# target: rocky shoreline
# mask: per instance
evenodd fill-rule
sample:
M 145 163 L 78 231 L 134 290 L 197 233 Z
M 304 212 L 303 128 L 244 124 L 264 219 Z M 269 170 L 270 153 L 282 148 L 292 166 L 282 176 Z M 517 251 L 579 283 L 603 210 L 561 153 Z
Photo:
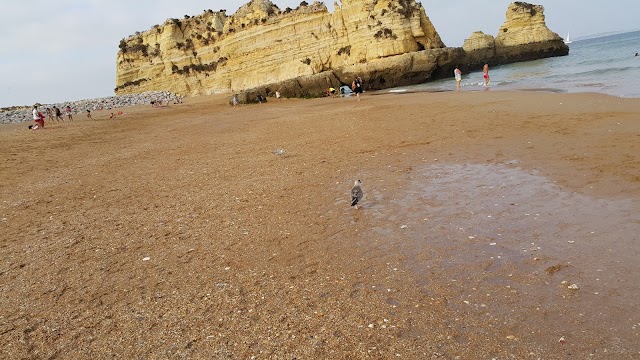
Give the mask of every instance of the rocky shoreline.
M 72 108 L 72 114 L 82 113 L 88 110 L 94 111 L 101 110 L 107 110 L 145 104 L 149 104 L 153 101 L 158 102 L 174 102 L 182 98 L 174 93 L 165 91 L 151 91 L 143 93 L 119 95 L 108 97 L 80 100 L 60 103 L 46 104 L 39 104 L 39 109 L 44 113 L 45 108 L 51 108 L 55 106 L 62 109 L 68 105 Z M 32 109 L 30 105 L 25 107 L 15 108 L 0 111 L 0 124 L 18 123 L 28 121 L 32 121 Z
M 361 77 L 369 91 L 417 84 L 452 76 L 456 66 L 464 73 L 482 68 L 486 62 L 491 66 L 569 54 L 569 49 L 560 36 L 547 28 L 543 6 L 514 1 L 508 6 L 503 24 L 495 36 L 476 32 L 467 39 L 462 48 L 446 46 L 420 3 L 414 0 L 358 0 L 342 1 L 331 14 L 322 2 L 302 3 L 298 8 L 281 10 L 271 0 L 253 0 L 242 6 L 234 15 L 208 10 L 199 15 L 170 19 L 143 32 L 137 32 L 120 42 L 116 60 L 116 94 L 122 94 L 158 90 L 166 90 L 190 96 L 239 93 L 239 102 L 252 102 L 258 93 L 273 96 L 277 90 L 285 97 L 306 98 L 321 97 L 329 87 L 349 86 L 355 77 Z

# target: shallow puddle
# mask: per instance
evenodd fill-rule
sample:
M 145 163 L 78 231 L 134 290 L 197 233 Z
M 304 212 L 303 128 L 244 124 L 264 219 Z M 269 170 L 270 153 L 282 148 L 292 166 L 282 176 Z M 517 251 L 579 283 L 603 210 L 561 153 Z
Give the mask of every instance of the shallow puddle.
M 640 343 L 640 317 L 637 313 L 637 300 L 640 296 L 640 240 L 639 204 L 636 200 L 600 199 L 565 190 L 548 178 L 522 170 L 516 160 L 506 164 L 436 164 L 414 169 L 401 187 L 369 185 L 360 218 L 368 218 L 374 225 L 363 238 L 375 240 L 377 253 L 400 252 L 405 260 L 405 266 L 416 274 L 425 294 L 448 298 L 451 309 L 501 325 L 505 330 L 545 339 L 572 334 L 583 338 L 583 346 L 593 346 L 596 339 L 602 347 L 608 341 L 616 342 L 620 352 L 632 351 L 633 344 Z M 569 289 L 575 283 L 579 290 Z

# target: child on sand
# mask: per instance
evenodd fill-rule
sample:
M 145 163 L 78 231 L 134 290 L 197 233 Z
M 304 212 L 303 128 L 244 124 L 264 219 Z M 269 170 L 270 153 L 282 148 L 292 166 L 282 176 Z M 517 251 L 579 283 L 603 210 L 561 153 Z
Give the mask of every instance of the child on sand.
M 73 120 L 72 115 L 72 110 L 70 106 L 68 104 L 65 109 L 67 116 L 69 120 Z
M 87 117 L 88 119 L 92 119 L 91 112 L 88 108 L 86 111 L 87 113 Z

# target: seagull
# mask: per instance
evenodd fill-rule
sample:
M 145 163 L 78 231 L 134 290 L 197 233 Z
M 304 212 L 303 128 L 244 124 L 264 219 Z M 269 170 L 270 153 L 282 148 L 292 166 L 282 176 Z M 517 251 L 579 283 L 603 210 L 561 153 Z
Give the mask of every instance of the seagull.
M 361 188 L 361 181 L 359 180 L 355 180 L 353 188 L 351 190 L 351 206 L 356 208 L 357 210 L 357 203 L 361 200 L 363 196 L 363 192 Z

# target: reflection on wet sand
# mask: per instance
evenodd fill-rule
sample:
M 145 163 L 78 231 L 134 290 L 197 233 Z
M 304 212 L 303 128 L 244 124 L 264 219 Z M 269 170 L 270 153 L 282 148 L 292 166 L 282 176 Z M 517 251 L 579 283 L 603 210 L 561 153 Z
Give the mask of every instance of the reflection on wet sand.
M 640 225 L 637 220 L 639 204 L 631 200 L 600 199 L 565 191 L 558 185 L 543 176 L 517 168 L 518 161 L 509 161 L 502 165 L 468 164 L 436 164 L 417 169 L 402 189 L 373 189 L 384 202 L 373 199 L 365 211 L 375 225 L 363 237 L 375 245 L 378 253 L 401 252 L 405 258 L 406 266 L 420 276 L 424 294 L 448 296 L 448 307 L 457 312 L 503 324 L 514 333 L 525 331 L 540 334 L 572 333 L 598 337 L 606 333 L 605 328 L 621 328 L 617 336 L 622 347 L 632 345 L 637 339 L 632 328 L 638 321 L 634 304 L 640 295 L 640 287 L 619 283 L 629 272 L 640 273 L 640 265 L 637 261 L 640 247 L 636 234 L 640 233 Z

